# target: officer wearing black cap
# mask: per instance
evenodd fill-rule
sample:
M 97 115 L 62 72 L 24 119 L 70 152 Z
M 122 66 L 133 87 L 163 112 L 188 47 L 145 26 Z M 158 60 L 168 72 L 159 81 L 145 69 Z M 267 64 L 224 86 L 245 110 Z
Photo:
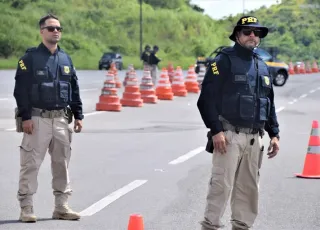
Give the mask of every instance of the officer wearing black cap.
M 150 57 L 151 49 L 150 45 L 147 44 L 145 47 L 144 51 L 142 53 L 140 58 L 143 62 L 144 68 L 147 68 L 150 72 L 151 68 L 151 64 L 150 66 L 149 61 Z
M 55 206 L 52 217 L 56 219 L 75 220 L 80 218 L 80 215 L 69 208 L 68 203 L 68 197 L 72 194 L 72 190 L 70 186 L 70 179 L 68 170 L 71 154 L 72 129 L 68 126 L 74 116 L 74 132 L 80 132 L 82 128 L 83 110 L 79 90 L 78 79 L 70 57 L 58 46 L 58 42 L 61 38 L 62 28 L 58 19 L 56 16 L 49 14 L 39 20 L 39 30 L 42 40 L 38 47 L 28 49 L 25 55 L 19 60 L 15 78 L 14 96 L 17 104 L 17 115 L 22 121 L 23 138 L 20 148 L 20 159 L 21 165 L 19 183 L 19 187 L 17 196 L 21 210 L 19 219 L 23 222 L 35 222 L 37 219 L 34 213 L 33 204 L 33 196 L 36 192 L 38 187 L 37 176 L 41 165 L 48 149 L 48 151 L 51 156 L 52 186 L 53 192 L 55 199 Z
M 279 128 L 275 108 L 272 81 L 267 65 L 255 54 L 254 50 L 260 43 L 261 39 L 267 36 L 268 28 L 261 25 L 255 16 L 243 16 L 238 22 L 229 38 L 236 43 L 232 47 L 223 49 L 208 66 L 202 85 L 202 90 L 197 105 L 205 125 L 209 129 L 207 151 L 212 153 L 212 172 L 208 188 L 207 202 L 203 221 L 201 221 L 202 230 L 219 229 L 223 226 L 221 219 L 224 214 L 229 197 L 231 196 L 231 209 L 232 213 L 231 220 L 233 230 L 248 229 L 254 224 L 258 211 L 258 187 L 261 165 L 264 151 L 262 141 L 264 130 L 268 133 L 270 140 L 268 151 L 269 158 L 276 156 L 279 149 Z

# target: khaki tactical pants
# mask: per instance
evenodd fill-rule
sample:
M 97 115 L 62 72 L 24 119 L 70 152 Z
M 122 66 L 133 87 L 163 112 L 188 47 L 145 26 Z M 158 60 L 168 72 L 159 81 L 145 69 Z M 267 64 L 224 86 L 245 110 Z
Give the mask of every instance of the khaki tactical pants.
M 33 126 L 33 132 L 31 135 L 23 133 L 23 139 L 20 148 L 20 166 L 21 164 L 19 183 L 19 188 L 17 196 L 21 207 L 29 205 L 33 205 L 32 195 L 36 193 L 38 186 L 37 176 L 41 165 L 48 149 L 51 157 L 52 184 L 53 192 L 55 196 L 55 205 L 61 205 L 66 204 L 68 195 L 71 195 L 72 191 L 69 185 L 70 181 L 69 180 L 68 167 L 71 154 L 71 147 L 70 147 L 72 136 L 72 130 L 68 128 L 68 123 L 67 119 L 63 117 L 53 118 L 45 118 L 38 116 L 32 116 Z
M 157 86 L 158 72 L 158 66 L 153 64 L 152 66 L 151 64 L 151 73 L 152 81 L 155 87 L 156 84 Z
M 201 222 L 203 230 L 216 229 L 223 227 L 221 219 L 224 214 L 228 200 L 231 194 L 231 209 L 232 213 L 231 220 L 234 229 L 249 229 L 253 224 L 256 218 L 258 211 L 258 195 L 259 171 L 262 161 L 263 151 L 261 151 L 262 145 L 262 140 L 258 134 L 253 134 L 237 133 L 233 131 L 225 131 L 226 140 L 228 141 L 227 147 L 227 151 L 224 155 L 214 150 L 212 161 L 213 165 L 212 170 L 212 175 L 209 182 L 206 206 L 204 216 L 204 221 Z M 254 143 L 252 145 L 252 139 L 254 139 Z

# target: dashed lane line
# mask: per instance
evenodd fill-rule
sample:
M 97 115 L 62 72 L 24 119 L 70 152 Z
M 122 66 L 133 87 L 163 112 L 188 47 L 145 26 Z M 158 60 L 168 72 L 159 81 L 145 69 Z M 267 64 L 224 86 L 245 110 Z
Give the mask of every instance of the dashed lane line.
M 202 146 L 200 147 L 199 147 L 185 154 L 170 162 L 169 163 L 169 164 L 174 165 L 184 162 L 200 153 L 204 151 L 205 149 L 206 148 Z
M 135 180 L 121 188 L 108 195 L 95 203 L 82 211 L 80 213 L 81 216 L 91 216 L 98 212 L 126 194 L 141 186 L 147 182 L 147 180 Z

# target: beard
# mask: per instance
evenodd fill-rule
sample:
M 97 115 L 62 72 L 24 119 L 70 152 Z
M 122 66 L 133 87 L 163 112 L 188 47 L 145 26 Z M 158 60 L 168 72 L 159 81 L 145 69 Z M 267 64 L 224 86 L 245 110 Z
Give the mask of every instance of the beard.
M 257 46 L 257 42 L 253 40 L 248 40 L 250 41 L 245 42 L 244 46 L 249 49 L 253 49 Z

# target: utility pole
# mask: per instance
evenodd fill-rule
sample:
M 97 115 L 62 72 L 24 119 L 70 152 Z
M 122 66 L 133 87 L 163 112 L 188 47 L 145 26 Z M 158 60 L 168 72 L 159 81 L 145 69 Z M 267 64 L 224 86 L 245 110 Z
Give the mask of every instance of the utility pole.
M 142 0 L 140 0 L 140 57 L 142 53 L 142 41 L 143 39 L 142 34 L 143 36 L 142 30 L 143 32 L 142 25 Z
M 245 14 L 245 0 L 243 0 L 243 17 Z

